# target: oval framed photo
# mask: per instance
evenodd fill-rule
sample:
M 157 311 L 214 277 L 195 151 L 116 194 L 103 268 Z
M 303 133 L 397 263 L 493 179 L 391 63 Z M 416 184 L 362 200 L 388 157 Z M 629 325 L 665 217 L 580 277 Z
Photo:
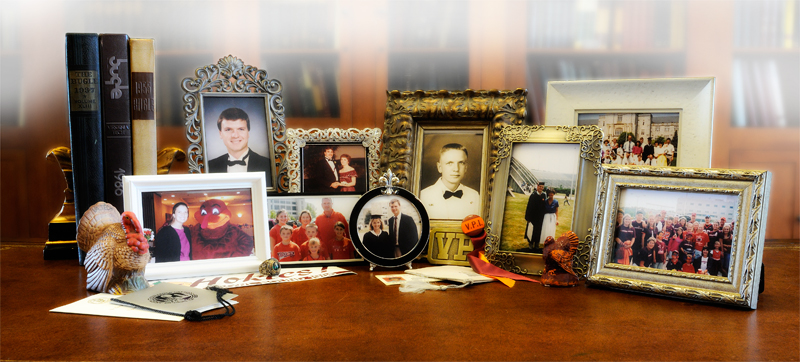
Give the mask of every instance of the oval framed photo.
M 371 265 L 371 271 L 375 266 L 390 267 L 398 267 L 406 264 L 411 269 L 411 263 L 425 250 L 428 240 L 430 227 L 428 215 L 422 203 L 410 192 L 401 188 L 384 186 L 369 191 L 360 198 L 353 209 L 350 219 L 350 234 L 355 248 Z

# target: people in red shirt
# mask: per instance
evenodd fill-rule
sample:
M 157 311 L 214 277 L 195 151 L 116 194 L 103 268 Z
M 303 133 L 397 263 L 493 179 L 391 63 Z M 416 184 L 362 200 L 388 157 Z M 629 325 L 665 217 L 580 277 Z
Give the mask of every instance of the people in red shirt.
M 321 244 L 318 238 L 314 237 L 315 238 L 310 238 L 307 242 L 308 251 L 308 255 L 301 260 L 305 261 L 311 261 L 328 260 L 325 256 L 320 253 Z
M 300 245 L 304 244 L 308 239 L 306 232 L 306 227 L 311 223 L 312 219 L 310 212 L 307 210 L 302 210 L 298 218 L 301 224 L 300 226 L 294 229 L 291 239 L 295 244 Z
M 281 240 L 280 231 L 283 226 L 287 225 L 289 218 L 287 211 L 281 208 L 276 215 L 276 220 L 279 222 L 269 231 L 269 235 L 271 243 L 270 245 L 274 248 Z
M 315 238 L 320 241 L 320 253 L 328 259 L 330 259 L 330 252 L 328 247 L 326 243 L 319 239 L 318 235 L 318 231 L 317 227 L 315 223 L 312 223 L 306 226 L 306 236 L 308 240 Z M 309 254 L 309 245 L 307 241 L 300 245 L 301 255 L 302 259 L 306 258 Z
M 695 274 L 695 269 L 693 263 L 693 256 L 691 255 L 687 255 L 684 263 L 682 267 L 682 271 L 684 272 L 691 273 Z
M 331 260 L 342 259 L 354 259 L 354 248 L 350 239 L 344 236 L 345 230 L 345 224 L 341 222 L 337 222 L 334 227 L 335 238 L 328 243 L 331 250 Z
M 281 238 L 281 242 L 276 245 L 273 250 L 273 257 L 279 260 L 280 262 L 297 261 L 301 260 L 301 255 L 299 246 L 291 241 L 291 239 L 293 228 L 288 225 L 283 225 L 280 229 L 279 234 Z
M 345 227 L 345 237 L 349 238 L 348 225 L 346 217 L 333 209 L 333 203 L 331 198 L 326 197 L 322 199 L 321 205 L 323 209 L 323 213 L 317 216 L 316 221 L 318 236 L 322 243 L 322 244 L 326 244 L 335 237 L 334 226 L 337 222 L 342 222 Z

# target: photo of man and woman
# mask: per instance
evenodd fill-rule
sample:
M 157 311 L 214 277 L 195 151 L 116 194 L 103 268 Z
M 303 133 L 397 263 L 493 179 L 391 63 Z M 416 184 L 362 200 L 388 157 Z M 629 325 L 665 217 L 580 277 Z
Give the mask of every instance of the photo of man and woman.
M 594 113 L 590 114 L 578 114 L 578 125 L 596 125 L 602 129 L 605 136 L 601 147 L 601 162 L 605 164 L 629 165 L 666 166 L 677 166 L 678 153 L 679 113 L 613 113 L 601 114 Z
M 621 191 L 616 215 L 612 261 L 619 264 L 697 274 L 717 276 L 728 276 L 731 250 L 734 241 L 736 213 L 738 209 L 738 196 L 715 193 L 664 191 L 628 188 Z
M 366 148 L 361 145 L 333 144 L 315 144 L 307 145 L 302 149 L 301 158 L 303 177 L 303 192 L 316 194 L 353 193 L 364 194 L 367 190 Z
M 282 262 L 297 262 L 304 261 L 308 262 L 332 260 L 350 260 L 358 257 L 349 234 L 348 218 L 358 200 L 358 196 L 330 197 L 315 197 L 299 196 L 297 197 L 270 197 L 267 202 L 269 213 L 269 238 L 274 258 Z
M 365 249 L 379 258 L 388 259 L 397 259 L 413 251 L 421 241 L 422 229 L 422 221 L 419 212 L 414 205 L 404 198 L 397 196 L 378 196 L 366 203 L 359 213 L 357 220 L 357 230 Z
M 580 156 L 580 148 L 578 144 L 521 143 L 513 145 L 511 157 L 502 225 L 500 250 L 527 253 L 542 253 L 544 242 L 548 236 L 555 238 L 567 231 L 571 230 L 577 187 Z
M 227 190 L 142 192 L 143 212 L 142 225 L 155 231 L 155 235 L 150 247 L 152 257 L 150 263 L 158 263 L 249 256 L 254 255 L 254 231 L 251 189 L 233 189 Z

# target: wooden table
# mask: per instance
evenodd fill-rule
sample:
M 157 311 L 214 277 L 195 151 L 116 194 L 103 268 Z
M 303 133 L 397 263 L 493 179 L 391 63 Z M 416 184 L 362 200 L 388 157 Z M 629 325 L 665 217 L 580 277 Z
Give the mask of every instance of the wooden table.
M 85 270 L 74 260 L 42 261 L 42 247 L 3 247 L 0 253 L 0 327 L 0 358 L 8 360 L 470 360 L 800 360 L 800 253 L 796 241 L 787 243 L 768 243 L 764 257 L 766 268 L 766 291 L 759 297 L 758 310 L 752 311 L 581 286 L 567 289 L 548 288 L 532 283 L 520 283 L 510 289 L 498 282 L 445 291 L 430 291 L 420 294 L 400 293 L 397 286 L 384 286 L 374 275 L 398 272 L 384 269 L 371 273 L 366 266 L 348 267 L 358 274 L 294 283 L 234 289 L 240 302 L 233 317 L 207 322 L 168 322 L 49 313 L 50 309 L 90 296 L 85 289 Z

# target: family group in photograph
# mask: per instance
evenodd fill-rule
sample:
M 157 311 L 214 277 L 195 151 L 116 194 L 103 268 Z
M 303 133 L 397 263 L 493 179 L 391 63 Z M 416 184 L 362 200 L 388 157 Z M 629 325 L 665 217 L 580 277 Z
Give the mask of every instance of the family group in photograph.
M 191 225 L 186 224 L 189 217 L 189 206 L 183 202 L 175 203 L 166 223 L 156 231 L 152 252 L 156 263 L 223 258 L 249 256 L 254 254 L 254 240 L 252 236 L 242 230 L 241 226 L 231 223 L 231 212 L 224 201 L 217 199 L 211 199 L 202 203 L 194 215 L 197 224 Z
M 669 215 L 664 211 L 650 213 L 638 209 L 633 216 L 618 209 L 614 236 L 615 240 L 615 248 L 614 261 L 620 264 L 717 276 L 727 276 L 730 264 L 730 255 L 733 242 L 734 222 L 728 223 L 724 216 L 716 219 L 706 215 L 703 220 L 698 220 L 695 212 L 690 215 Z
M 295 261 L 306 261 L 355 259 L 355 249 L 350 237 L 347 219 L 342 213 L 334 210 L 332 198 L 324 197 L 321 202 L 323 213 L 312 218 L 310 211 L 306 210 L 301 211 L 297 217 L 300 225 L 294 225 L 289 222 L 289 214 L 284 208 L 276 213 L 276 222 L 269 232 L 270 244 L 275 258 L 282 262 Z
M 352 157 L 347 154 L 341 154 L 337 159 L 335 154 L 336 150 L 336 146 L 324 146 L 321 157 L 312 158 L 305 170 L 304 192 L 318 193 L 327 194 L 341 192 L 352 192 L 357 191 L 356 186 L 360 177 L 364 177 L 363 172 L 359 172 L 354 166 Z
M 536 189 L 530 194 L 525 212 L 526 227 L 524 237 L 533 253 L 541 253 L 543 249 L 544 243 L 548 236 L 555 237 L 556 228 L 559 223 L 558 218 L 559 204 L 555 197 L 555 190 L 551 189 L 545 190 L 545 182 L 538 182 Z
M 676 160 L 675 156 L 676 150 L 671 138 L 658 137 L 654 140 L 648 136 L 647 140 L 641 138 L 634 140 L 632 135 L 628 134 L 625 141 L 620 144 L 617 138 L 613 138 L 604 140 L 601 149 L 602 163 L 606 164 L 625 165 L 669 166 L 675 166 Z

